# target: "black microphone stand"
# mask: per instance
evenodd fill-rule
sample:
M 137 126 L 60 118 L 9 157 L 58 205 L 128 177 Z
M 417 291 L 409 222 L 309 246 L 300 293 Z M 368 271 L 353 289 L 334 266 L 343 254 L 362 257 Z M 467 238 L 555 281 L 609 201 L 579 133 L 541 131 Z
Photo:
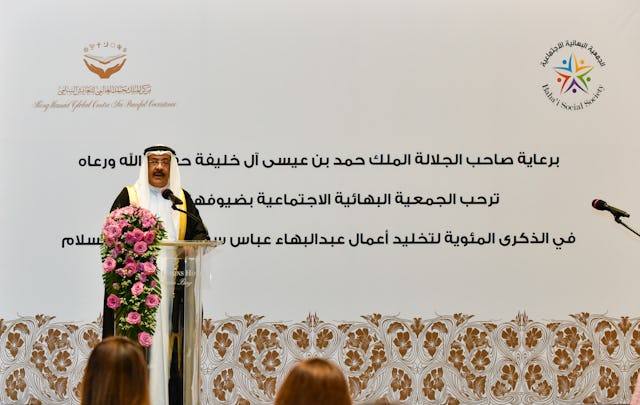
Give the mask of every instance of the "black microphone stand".
M 209 235 L 208 230 L 206 226 L 202 220 L 193 214 L 186 211 L 177 207 L 175 202 L 172 199 L 172 203 L 171 208 L 174 210 L 181 212 L 185 214 L 190 218 L 200 223 L 201 223 L 204 228 L 207 235 Z
M 621 217 L 620 215 L 615 215 L 614 213 L 614 221 L 620 224 L 633 233 L 638 236 L 640 236 L 640 233 L 639 233 L 629 226 L 626 223 L 622 222 Z

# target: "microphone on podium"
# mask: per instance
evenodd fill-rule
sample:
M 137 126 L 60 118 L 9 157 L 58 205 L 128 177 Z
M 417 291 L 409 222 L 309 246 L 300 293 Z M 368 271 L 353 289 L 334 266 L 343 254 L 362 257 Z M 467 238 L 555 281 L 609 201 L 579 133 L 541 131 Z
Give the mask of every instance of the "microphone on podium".
M 166 199 L 171 201 L 173 205 L 182 205 L 183 203 L 184 202 L 177 197 L 174 194 L 171 189 L 167 188 L 168 189 L 163 190 L 161 194 L 162 194 L 162 197 Z
M 168 187 L 167 189 L 163 190 L 161 194 L 164 199 L 170 200 L 172 203 L 171 209 L 181 212 L 185 214 L 190 218 L 196 221 L 201 224 L 204 229 L 206 236 L 207 241 L 209 237 L 207 228 L 202 219 L 192 213 L 182 209 L 181 209 L 176 206 L 184 204 L 182 200 L 176 196 Z

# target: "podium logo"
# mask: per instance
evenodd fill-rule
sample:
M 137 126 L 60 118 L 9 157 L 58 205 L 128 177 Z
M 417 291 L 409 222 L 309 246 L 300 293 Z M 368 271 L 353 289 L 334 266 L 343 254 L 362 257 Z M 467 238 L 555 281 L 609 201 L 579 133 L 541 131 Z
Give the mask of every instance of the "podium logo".
M 583 110 L 597 102 L 606 90 L 602 82 L 594 83 L 594 79 L 601 80 L 606 62 L 593 45 L 585 42 L 567 40 L 550 47 L 540 62 L 543 68 L 546 79 L 542 86 L 543 93 L 550 102 L 565 111 L 574 111 Z
M 91 43 L 84 47 L 84 63 L 88 70 L 99 76 L 102 79 L 108 79 L 114 74 L 120 71 L 126 62 L 127 48 L 120 44 L 113 42 L 106 41 Z

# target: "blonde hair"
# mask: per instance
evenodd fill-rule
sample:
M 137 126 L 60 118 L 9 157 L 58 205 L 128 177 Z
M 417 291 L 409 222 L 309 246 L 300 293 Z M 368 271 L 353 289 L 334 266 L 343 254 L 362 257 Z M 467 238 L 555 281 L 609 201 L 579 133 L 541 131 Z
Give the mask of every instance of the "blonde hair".
M 136 342 L 128 338 L 120 336 L 110 336 L 101 341 L 93 350 L 87 363 L 81 385 L 80 405 L 150 405 L 147 365 L 141 349 Z
M 352 405 L 346 380 L 341 370 L 333 363 L 327 360 L 319 358 L 312 358 L 298 363 L 291 369 L 279 389 L 275 399 L 274 405 L 323 405 L 327 404 L 338 405 Z

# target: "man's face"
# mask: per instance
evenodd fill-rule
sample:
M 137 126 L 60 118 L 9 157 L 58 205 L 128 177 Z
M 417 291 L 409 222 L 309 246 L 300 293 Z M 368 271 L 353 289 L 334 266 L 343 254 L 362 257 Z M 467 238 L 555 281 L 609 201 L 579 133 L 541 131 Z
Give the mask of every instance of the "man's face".
M 168 183 L 170 174 L 171 153 L 166 153 L 161 155 L 153 154 L 148 156 L 148 178 L 150 185 L 159 188 L 165 187 Z

